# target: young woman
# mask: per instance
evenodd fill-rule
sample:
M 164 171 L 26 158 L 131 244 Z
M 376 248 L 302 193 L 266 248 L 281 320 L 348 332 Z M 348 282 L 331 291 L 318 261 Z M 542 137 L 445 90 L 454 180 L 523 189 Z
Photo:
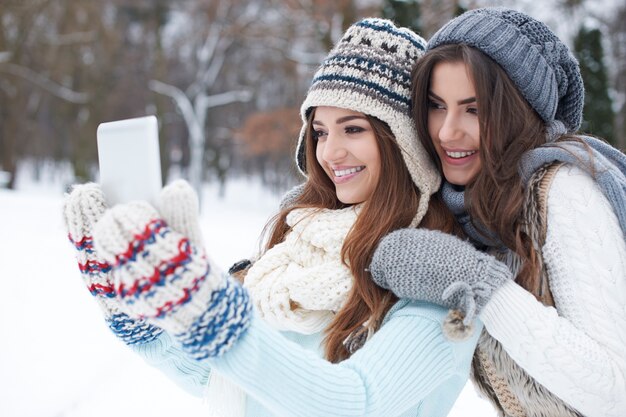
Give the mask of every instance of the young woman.
M 208 381 L 211 407 L 222 415 L 271 416 L 445 416 L 465 383 L 477 337 L 464 342 L 452 342 L 443 335 L 442 324 L 446 310 L 432 304 L 401 301 L 374 284 L 367 269 L 379 239 L 395 229 L 418 225 L 453 233 L 454 218 L 439 199 L 428 200 L 439 185 L 440 176 L 419 144 L 410 116 L 410 67 L 423 52 L 425 42 L 413 33 L 384 20 L 367 19 L 352 25 L 317 72 L 302 108 L 303 127 L 297 153 L 298 166 L 308 175 L 306 185 L 293 204 L 281 211 L 272 227 L 266 251 L 247 272 L 243 286 L 219 273 L 200 248 L 195 195 L 184 182 L 165 188 L 159 211 L 141 201 L 106 209 L 101 191 L 94 184 L 76 187 L 66 201 L 65 214 L 70 236 L 79 251 L 79 263 L 90 288 L 104 308 L 110 327 L 128 344 L 191 391 L 201 394 Z M 247 394 L 245 401 L 229 387 L 231 383 Z
M 626 416 L 626 191 L 626 157 L 600 140 L 576 134 L 581 122 L 584 90 L 578 64 L 568 48 L 542 23 L 514 10 L 488 8 L 470 11 L 446 24 L 429 42 L 426 54 L 417 62 L 412 73 L 414 113 L 420 139 L 446 179 L 440 193 L 476 247 L 496 257 L 479 252 L 468 243 L 440 233 L 405 229 L 384 238 L 375 254 L 371 270 L 375 280 L 401 297 L 431 301 L 466 312 L 470 317 L 478 312 L 484 327 L 473 362 L 473 380 L 502 416 Z M 505 270 L 495 257 L 509 266 Z

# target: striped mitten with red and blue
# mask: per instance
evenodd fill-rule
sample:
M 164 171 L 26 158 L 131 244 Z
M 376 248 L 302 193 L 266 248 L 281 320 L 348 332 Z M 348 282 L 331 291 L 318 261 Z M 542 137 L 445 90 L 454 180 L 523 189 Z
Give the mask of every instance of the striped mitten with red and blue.
M 252 313 L 252 304 L 246 290 L 234 280 L 221 272 L 203 251 L 197 221 L 191 215 L 198 212 L 196 194 L 184 180 L 163 189 L 158 211 L 148 203 L 139 201 L 118 205 L 106 211 L 95 227 L 94 240 L 96 250 L 112 268 L 116 298 L 130 317 L 140 322 L 144 321 L 164 330 L 177 339 L 183 349 L 193 358 L 198 360 L 220 355 L 227 351 L 245 331 L 249 325 Z

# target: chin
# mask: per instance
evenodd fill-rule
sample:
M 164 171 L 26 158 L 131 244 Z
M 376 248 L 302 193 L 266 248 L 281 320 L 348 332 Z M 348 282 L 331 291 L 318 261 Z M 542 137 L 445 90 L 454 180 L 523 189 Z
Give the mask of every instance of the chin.
M 448 182 L 453 185 L 458 186 L 465 186 L 470 182 L 466 180 L 447 179 L 446 177 L 447 182 Z
M 447 182 L 454 185 L 461 186 L 465 186 L 472 182 L 476 177 L 476 174 L 472 175 L 461 174 L 457 173 L 452 173 L 451 175 L 447 175 L 444 171 L 444 176 Z
M 358 204 L 364 201 L 364 199 L 359 198 L 356 196 L 349 195 L 351 196 L 343 195 L 337 195 L 337 198 L 341 203 L 349 205 L 352 204 Z

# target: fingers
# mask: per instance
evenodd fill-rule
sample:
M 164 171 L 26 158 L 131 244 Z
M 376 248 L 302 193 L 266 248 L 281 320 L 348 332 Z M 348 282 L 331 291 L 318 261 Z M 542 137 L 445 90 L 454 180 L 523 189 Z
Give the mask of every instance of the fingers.
M 156 233 L 165 227 L 156 210 L 149 203 L 142 201 L 135 201 L 130 203 L 117 205 L 107 211 L 95 226 L 94 231 L 94 242 L 95 248 L 107 262 L 115 266 L 135 255 L 140 248 L 134 246 L 146 243 L 149 239 L 153 239 Z
M 189 238 L 190 241 L 199 248 L 203 248 L 202 236 L 199 221 L 199 201 L 196 193 L 189 183 L 184 180 L 176 180 L 162 189 L 160 197 L 160 212 L 162 217 L 171 228 L 177 232 Z
M 107 208 L 102 190 L 98 184 L 92 183 L 75 185 L 70 193 L 66 195 L 64 203 L 63 212 L 66 228 L 73 242 L 79 242 L 86 237 L 91 238 L 93 227 L 102 216 Z

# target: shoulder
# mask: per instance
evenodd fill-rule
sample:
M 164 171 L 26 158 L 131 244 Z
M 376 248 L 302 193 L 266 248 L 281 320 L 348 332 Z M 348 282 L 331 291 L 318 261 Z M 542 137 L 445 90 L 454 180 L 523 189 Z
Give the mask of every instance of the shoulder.
M 473 324 L 473 331 L 469 332 L 464 340 L 453 340 L 446 336 L 444 329 L 444 323 L 448 315 L 448 309 L 428 302 L 409 301 L 404 299 L 399 301 L 390 311 L 379 331 L 380 335 L 389 340 L 400 338 L 407 341 L 412 347 L 429 345 L 431 349 L 441 352 L 448 352 L 456 370 L 466 374 L 469 368 L 473 353 L 483 326 L 482 322 L 477 319 Z
M 580 193 L 577 189 L 583 186 L 585 190 L 601 192 L 600 188 L 594 179 L 591 174 L 577 166 L 570 164 L 564 164 L 557 170 L 549 193 L 569 193 L 571 190 Z
M 401 299 L 391 308 L 385 320 L 386 321 L 392 320 L 401 317 L 419 317 L 433 321 L 438 323 L 443 322 L 448 310 L 446 308 L 430 303 L 423 301 L 416 301 L 405 299 Z
M 406 321 L 414 321 L 418 323 L 424 323 L 430 325 L 435 329 L 443 334 L 444 323 L 449 319 L 449 309 L 438 305 L 423 301 L 415 301 L 403 299 L 395 304 L 389 312 L 383 324 L 397 320 Z M 482 328 L 482 322 L 477 319 L 473 325 L 475 330 L 474 333 L 479 333 Z
M 611 204 L 602 191 L 600 187 L 591 174 L 576 166 L 565 164 L 556 172 L 548 193 L 547 203 L 548 213 L 548 232 L 552 226 L 561 225 L 567 227 L 590 227 L 594 229 L 600 228 L 608 230 L 616 225 L 619 232 L 619 222 Z M 615 237 L 621 237 L 619 233 L 615 233 Z

